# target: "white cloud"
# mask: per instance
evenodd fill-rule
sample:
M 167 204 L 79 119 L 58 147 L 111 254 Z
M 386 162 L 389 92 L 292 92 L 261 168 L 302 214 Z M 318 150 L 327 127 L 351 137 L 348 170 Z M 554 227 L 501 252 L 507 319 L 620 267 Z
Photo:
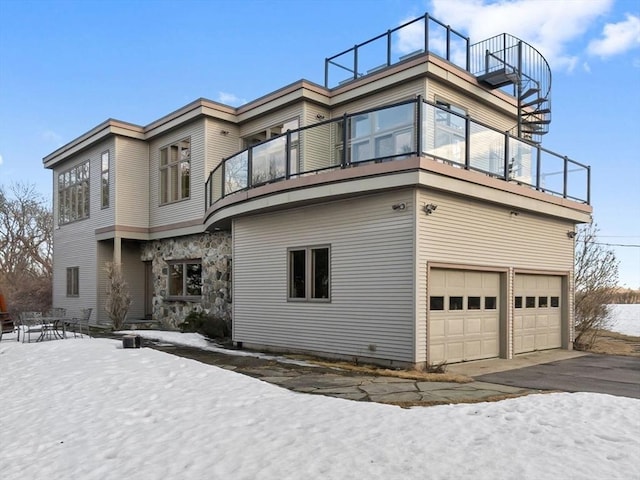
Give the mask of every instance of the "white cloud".
M 509 33 L 524 40 L 540 51 L 552 67 L 571 71 L 579 64 L 578 54 L 568 51 L 570 43 L 584 35 L 598 17 L 606 13 L 612 5 L 612 0 L 585 0 L 563 1 L 528 0 L 502 0 L 490 2 L 486 0 L 432 0 L 432 10 L 434 17 L 457 30 L 468 33 L 472 44 L 504 32 Z
M 590 65 L 586 62 L 584 62 L 583 65 L 583 70 L 588 73 L 591 73 L 591 69 Z
M 608 23 L 603 27 L 602 38 L 594 40 L 589 43 L 588 50 L 590 54 L 602 57 L 606 57 L 622 53 L 632 49 L 640 47 L 640 17 L 629 14 L 626 14 L 626 20 L 616 23 Z
M 224 104 L 234 106 L 238 106 L 247 103 L 247 100 L 239 97 L 232 93 L 222 92 L 218 92 L 218 101 Z
M 1 154 L 0 156 L 0 166 L 2 166 L 3 162 L 3 158 Z

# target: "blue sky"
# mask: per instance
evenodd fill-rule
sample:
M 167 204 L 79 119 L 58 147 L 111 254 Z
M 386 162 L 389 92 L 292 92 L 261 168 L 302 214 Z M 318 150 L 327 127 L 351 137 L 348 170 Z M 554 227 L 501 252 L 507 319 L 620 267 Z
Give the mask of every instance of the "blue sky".
M 553 73 L 552 94 L 553 120 L 542 146 L 592 167 L 592 199 L 601 242 L 636 246 L 612 246 L 620 260 L 620 284 L 640 289 L 640 2 L 633 0 L 518 0 L 514 1 L 452 0 L 415 1 L 405 0 L 219 0 L 205 1 L 115 0 L 0 0 L 0 185 L 18 181 L 34 184 L 43 195 L 51 197 L 52 173 L 42 167 L 42 157 L 109 118 L 145 125 L 201 96 L 237 106 L 302 78 L 322 84 L 324 80 L 324 59 L 428 11 L 439 20 L 470 36 L 472 44 L 503 32 L 512 33 L 537 48 L 549 62 Z

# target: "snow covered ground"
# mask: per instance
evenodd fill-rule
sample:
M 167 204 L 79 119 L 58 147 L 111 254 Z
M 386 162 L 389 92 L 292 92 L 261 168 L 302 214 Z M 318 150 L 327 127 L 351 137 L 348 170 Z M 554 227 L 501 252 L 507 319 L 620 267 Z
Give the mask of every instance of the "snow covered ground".
M 610 305 L 609 320 L 610 318 L 610 330 L 628 335 L 636 336 L 640 336 L 640 304 L 618 304 L 616 305 Z
M 535 395 L 492 403 L 466 404 L 406 409 L 391 406 L 294 393 L 240 374 L 146 348 L 124 350 L 116 340 L 82 338 L 26 344 L 3 340 L 0 344 L 0 479 L 13 479 L 185 479 L 401 479 L 536 479 L 555 478 L 578 479 L 640 479 L 640 400 L 589 393 L 564 393 Z

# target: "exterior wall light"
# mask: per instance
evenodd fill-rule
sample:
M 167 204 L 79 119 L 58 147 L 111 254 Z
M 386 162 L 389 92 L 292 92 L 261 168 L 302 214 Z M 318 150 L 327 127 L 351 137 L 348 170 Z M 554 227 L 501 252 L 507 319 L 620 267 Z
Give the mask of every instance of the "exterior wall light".
M 572 239 L 576 236 L 576 232 L 574 231 L 568 231 L 567 233 L 567 237 L 571 239 Z
M 221 130 L 220 133 L 221 135 L 226 136 L 230 133 L 228 130 Z
M 406 205 L 403 201 L 402 203 L 399 203 L 392 205 L 392 209 L 395 210 L 404 210 L 406 209 Z
M 437 208 L 438 206 L 435 204 L 432 203 L 424 205 L 424 209 L 425 213 L 428 215 L 432 214 Z
M 325 119 L 325 115 L 321 114 L 317 114 L 316 116 L 317 120 L 321 121 Z

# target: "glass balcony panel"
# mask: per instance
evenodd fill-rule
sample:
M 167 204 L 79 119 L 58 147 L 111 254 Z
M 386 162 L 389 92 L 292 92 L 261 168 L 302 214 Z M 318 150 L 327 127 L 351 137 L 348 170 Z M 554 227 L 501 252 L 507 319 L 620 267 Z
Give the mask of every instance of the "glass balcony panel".
M 540 174 L 540 183 L 539 188 L 543 191 L 562 196 L 564 192 L 564 158 L 543 150 L 541 151 Z
M 281 136 L 252 148 L 252 184 L 256 185 L 273 181 L 285 177 L 286 169 L 286 136 Z
M 432 156 L 439 160 L 463 166 L 465 162 L 465 135 L 464 120 L 446 109 L 428 104 L 424 104 L 423 113 L 423 131 L 422 140 L 423 144 L 422 148 L 424 154 Z
M 581 165 L 575 163 L 569 160 L 568 165 L 567 192 L 568 197 L 579 201 L 586 202 L 588 199 L 588 169 Z
M 478 124 L 472 121 L 470 124 L 470 135 L 469 139 L 470 145 L 470 156 L 469 165 L 471 168 L 485 172 L 495 176 L 504 177 L 504 157 L 505 135 L 501 133 Z
M 300 131 L 299 134 L 299 142 L 301 150 L 301 157 L 299 162 L 301 166 L 298 173 L 303 174 L 328 168 L 339 165 L 341 160 L 335 153 L 337 142 L 342 146 L 342 127 L 338 135 L 337 122 L 333 122 L 314 126 Z M 296 174 L 292 168 L 292 174 Z
M 211 180 L 210 193 L 211 203 L 212 203 L 222 198 L 227 192 L 223 188 L 224 178 L 223 180 L 222 171 L 223 169 L 220 167 L 213 171 L 210 180 Z
M 509 175 L 509 179 L 520 183 L 535 186 L 536 178 L 536 163 L 537 149 L 529 144 L 509 136 L 509 159 L 508 163 Z
M 387 66 L 387 40 L 386 35 L 360 46 L 357 51 L 358 59 L 358 77 L 377 72 Z
M 387 108 L 354 117 L 350 121 L 351 128 L 350 149 L 350 162 L 354 163 L 411 154 L 416 149 L 413 145 L 414 103 Z
M 244 151 L 226 160 L 224 171 L 224 195 L 230 194 L 248 187 L 248 151 Z M 216 182 L 214 182 L 214 192 L 216 187 Z

